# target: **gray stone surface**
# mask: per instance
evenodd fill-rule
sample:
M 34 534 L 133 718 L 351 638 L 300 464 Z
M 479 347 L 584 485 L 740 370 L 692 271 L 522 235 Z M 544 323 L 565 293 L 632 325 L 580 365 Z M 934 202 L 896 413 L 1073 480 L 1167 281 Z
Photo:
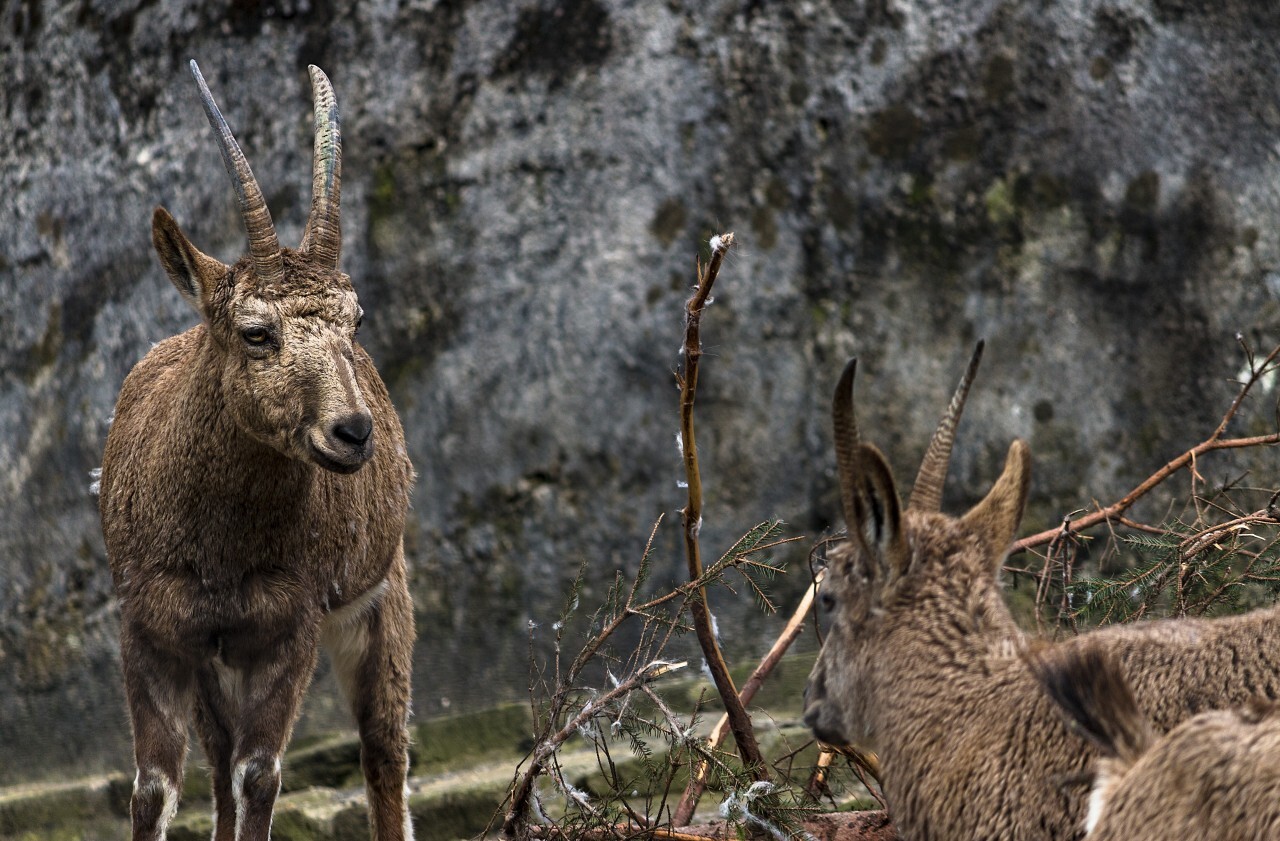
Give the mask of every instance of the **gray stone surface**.
M 732 228 L 739 236 L 703 330 L 708 348 L 699 411 L 710 554 L 752 523 L 777 515 L 811 536 L 836 519 L 827 395 L 846 356 L 862 355 L 862 425 L 889 453 L 906 483 L 975 337 L 988 337 L 988 360 L 962 431 L 948 500 L 959 506 L 985 490 L 1011 437 L 1029 437 L 1038 462 L 1031 526 L 1122 490 L 1213 428 L 1242 362 L 1233 337 L 1238 330 L 1261 350 L 1276 340 L 1280 286 L 1280 13 L 1272 3 L 1167 0 L 1040 3 L 921 0 L 624 3 L 593 0 L 495 2 L 82 0 L 69 5 L 16 0 L 0 4 L 0 658 L 0 780 L 127 767 L 128 732 L 115 670 L 115 615 L 89 475 L 98 462 L 119 382 L 151 344 L 195 322 L 149 252 L 149 212 L 162 202 L 204 250 L 229 261 L 244 249 L 244 233 L 185 64 L 196 57 L 257 172 L 285 243 L 298 241 L 309 200 L 310 108 L 305 66 L 316 62 L 333 77 L 344 119 L 344 261 L 369 315 L 362 333 L 400 409 L 419 476 L 408 538 L 420 630 L 416 708 L 424 716 L 523 694 L 529 619 L 550 625 L 579 562 L 590 562 L 589 605 L 618 568 L 633 570 L 654 518 L 668 512 L 655 557 L 655 587 L 680 574 L 674 367 L 693 256 L 711 234 Z M 743 596 L 718 603 L 733 656 L 758 652 L 776 629 Z M 334 719 L 338 704 L 327 682 L 311 699 L 303 729 Z M 1260 393 L 1239 426 L 1267 428 L 1275 395 Z M 1275 454 L 1255 457 L 1256 485 L 1274 484 Z M 800 574 L 776 585 L 784 598 L 799 589 Z

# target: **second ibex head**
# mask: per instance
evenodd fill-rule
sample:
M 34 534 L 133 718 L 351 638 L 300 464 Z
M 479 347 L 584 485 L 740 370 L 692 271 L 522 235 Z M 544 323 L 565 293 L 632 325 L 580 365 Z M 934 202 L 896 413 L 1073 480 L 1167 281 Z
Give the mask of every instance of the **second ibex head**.
M 968 633 L 968 625 L 987 623 L 999 634 L 1008 620 L 991 583 L 1019 525 L 1029 483 L 1029 452 L 1023 441 L 1012 443 L 1003 474 L 986 497 L 961 518 L 945 516 L 939 510 L 956 427 L 984 346 L 980 342 L 920 466 L 908 506 L 903 509 L 887 460 L 875 446 L 860 441 L 854 417 L 852 391 L 856 359 L 846 366 L 833 400 L 834 437 L 847 540 L 832 550 L 820 600 L 833 623 L 807 685 L 805 720 L 822 741 L 878 752 L 884 734 L 878 721 L 884 708 L 901 706 L 904 698 L 888 696 L 916 690 L 924 697 L 934 691 L 927 674 L 916 688 L 907 676 L 914 661 L 926 671 L 939 650 L 930 645 L 931 636 Z M 963 606 L 952 615 L 939 615 L 938 605 Z M 1009 640 L 1017 637 L 1016 628 L 1008 627 Z

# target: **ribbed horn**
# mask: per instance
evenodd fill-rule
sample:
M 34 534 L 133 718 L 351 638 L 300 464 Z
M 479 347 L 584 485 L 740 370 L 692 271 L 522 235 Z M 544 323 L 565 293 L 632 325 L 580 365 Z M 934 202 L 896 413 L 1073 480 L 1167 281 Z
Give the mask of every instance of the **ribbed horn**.
M 852 393 L 857 361 L 856 356 L 846 364 L 835 391 L 832 407 L 834 441 L 842 503 L 846 524 L 851 527 L 856 521 L 854 498 L 855 477 L 853 453 L 859 441 L 859 437 L 853 405 Z
M 948 470 L 955 433 L 969 390 L 977 371 L 985 344 L 983 340 L 979 340 L 967 368 L 929 445 L 916 478 L 908 505 L 909 510 L 933 512 L 940 511 L 943 487 Z
M 339 117 L 335 95 L 329 79 L 318 67 L 309 64 L 314 106 L 313 189 L 312 206 L 300 249 L 309 255 L 312 261 L 326 268 L 337 270 L 341 245 L 340 217 L 341 137 Z
M 226 170 L 231 177 L 247 232 L 255 271 L 260 280 L 268 284 L 280 281 L 283 276 L 283 264 L 279 244 L 265 199 L 247 161 L 214 100 L 195 60 L 190 60 L 190 68 L 198 86 L 206 115 L 216 137 Z

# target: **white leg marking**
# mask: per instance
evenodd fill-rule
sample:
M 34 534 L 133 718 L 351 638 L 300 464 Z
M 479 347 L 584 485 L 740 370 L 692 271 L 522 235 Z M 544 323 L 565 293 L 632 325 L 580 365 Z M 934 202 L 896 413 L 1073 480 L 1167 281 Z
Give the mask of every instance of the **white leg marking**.
M 148 770 L 144 784 L 142 768 L 136 772 L 133 790 L 136 796 L 145 796 L 141 790 L 144 786 L 150 788 L 157 785 L 162 793 L 163 805 L 157 823 L 157 827 L 161 841 L 165 838 L 168 825 L 172 821 L 176 814 L 178 806 L 178 792 L 174 784 L 161 772 L 153 768 Z
M 247 760 L 238 763 L 234 768 L 231 785 L 232 795 L 235 807 L 236 820 L 235 825 L 235 837 L 240 838 L 244 816 L 243 786 Z
M 176 815 L 178 807 L 179 794 L 175 786 L 166 780 L 163 784 L 164 796 L 164 807 L 160 819 L 160 825 L 161 829 L 160 838 L 164 839 L 169 824 Z
M 403 837 L 405 841 L 413 841 L 414 837 L 412 818 L 409 809 L 410 788 L 407 779 L 404 786 L 403 804 L 404 816 Z
M 235 834 L 237 838 L 241 837 L 245 815 L 244 790 L 244 780 L 249 763 L 261 757 L 250 757 L 240 761 L 234 766 L 231 785 L 233 798 L 235 802 L 236 816 Z M 276 794 L 279 795 L 281 780 L 281 761 L 278 755 L 271 759 L 276 778 Z M 268 837 L 270 837 L 270 820 L 268 826 Z

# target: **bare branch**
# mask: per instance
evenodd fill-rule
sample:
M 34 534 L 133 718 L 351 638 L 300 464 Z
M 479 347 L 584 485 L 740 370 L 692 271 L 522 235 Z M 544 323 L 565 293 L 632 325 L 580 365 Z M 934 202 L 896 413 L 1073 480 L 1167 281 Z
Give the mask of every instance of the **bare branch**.
M 702 488 L 697 453 L 693 413 L 702 351 L 700 332 L 701 318 L 725 255 L 734 242 L 733 233 L 712 237 L 711 259 L 705 267 L 698 261 L 698 287 L 687 303 L 684 345 L 684 370 L 678 377 L 681 391 L 680 406 L 681 445 L 688 490 L 688 501 L 681 513 L 689 580 L 694 583 L 705 577 L 698 535 L 702 525 Z M 756 780 L 767 780 L 769 776 L 745 708 L 742 704 L 713 630 L 704 586 L 698 586 L 692 596 L 690 604 L 696 634 L 714 683 L 727 711 L 737 748 L 745 766 Z

